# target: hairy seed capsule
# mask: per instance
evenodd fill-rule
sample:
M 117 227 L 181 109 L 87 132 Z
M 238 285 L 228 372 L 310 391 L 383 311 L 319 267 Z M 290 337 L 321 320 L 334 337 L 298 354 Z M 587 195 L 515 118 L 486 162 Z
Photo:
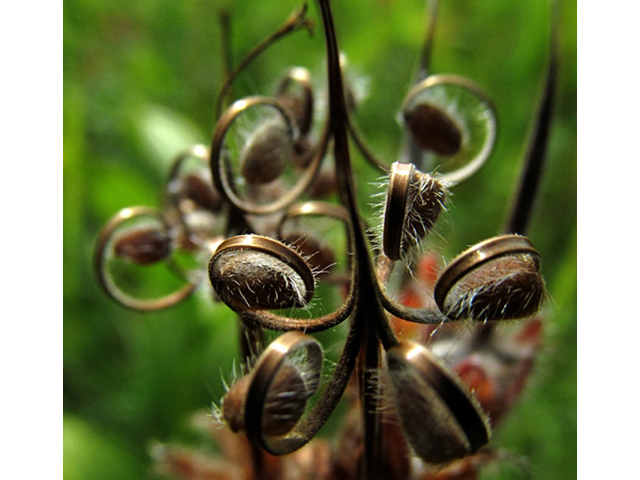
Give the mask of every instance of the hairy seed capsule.
M 271 120 L 259 126 L 249 139 L 242 152 L 240 163 L 241 173 L 249 184 L 265 184 L 273 181 L 280 176 L 291 159 L 293 154 L 293 143 L 291 133 L 288 127 L 282 120 Z
M 307 263 L 295 251 L 283 244 L 272 239 L 255 235 L 241 235 L 227 240 L 219 246 L 209 264 L 209 275 L 212 286 L 220 298 L 232 308 L 241 309 L 280 309 L 305 306 L 312 298 L 315 285 L 312 271 Z
M 164 233 L 152 228 L 145 228 L 133 231 L 117 238 L 114 244 L 114 252 L 116 256 L 133 262 L 142 265 L 148 265 L 156 262 L 168 257 L 171 252 L 171 239 Z
M 432 151 L 440 155 L 454 155 L 460 150 L 462 143 L 462 132 L 450 117 L 440 109 L 432 105 L 420 103 L 403 112 L 404 119 L 411 133 L 414 140 L 421 148 Z
M 423 240 L 432 228 L 444 208 L 445 194 L 445 188 L 438 180 L 417 170 L 412 164 L 395 162 L 392 167 L 386 202 L 383 231 L 383 247 L 385 254 L 392 260 L 397 260 L 406 254 Z
M 545 296 L 545 284 L 540 272 L 539 256 L 528 239 L 515 235 L 506 235 L 482 242 L 459 255 L 443 272 L 435 288 L 435 297 L 439 308 L 450 318 L 456 320 L 468 318 L 481 321 L 515 319 L 530 316 L 538 311 Z
M 300 372 L 297 368 L 291 365 L 283 365 L 277 372 L 265 400 L 263 412 L 262 428 L 265 435 L 274 436 L 284 435 L 294 427 L 306 409 L 307 400 L 313 392 L 308 390 Z M 250 386 L 253 379 L 253 374 L 248 374 L 238 380 L 229 390 L 222 401 L 221 416 L 224 421 L 232 431 L 236 432 L 245 430 L 245 413 L 246 401 Z
M 435 357 L 419 344 L 411 342 L 402 342 L 388 350 L 387 359 L 389 373 L 396 395 L 396 407 L 407 438 L 415 453 L 430 464 L 442 464 L 472 454 L 488 442 L 489 429 L 479 409 L 453 375 L 443 368 Z

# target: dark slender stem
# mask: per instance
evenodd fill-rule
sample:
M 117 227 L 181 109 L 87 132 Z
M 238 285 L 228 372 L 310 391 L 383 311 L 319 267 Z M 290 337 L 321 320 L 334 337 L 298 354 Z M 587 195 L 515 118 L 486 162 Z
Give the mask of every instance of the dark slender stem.
M 239 336 L 240 352 L 242 357 L 245 370 L 248 371 L 252 368 L 254 362 L 260 355 L 264 349 L 264 331 L 259 327 L 246 324 L 240 321 L 239 324 Z
M 416 84 L 427 78 L 430 73 L 430 63 L 434 40 L 436 23 L 439 4 L 439 0 L 432 0 L 429 2 L 427 27 L 420 57 L 419 65 L 416 77 Z
M 363 461 L 361 472 L 364 479 L 371 478 L 378 472 L 379 450 L 379 418 L 376 412 L 377 392 L 369 389 L 377 390 L 380 360 L 379 356 L 380 342 L 378 335 L 379 326 L 388 325 L 378 289 L 378 282 L 358 208 L 349 152 L 348 133 L 348 114 L 346 105 L 336 37 L 329 0 L 319 0 L 325 31 L 329 85 L 329 119 L 334 140 L 334 152 L 338 185 L 342 203 L 348 211 L 352 226 L 350 233 L 355 265 L 353 280 L 355 287 L 352 292 L 356 299 L 353 323 L 362 325 L 365 329 L 365 339 L 362 352 L 364 356 L 364 370 L 360 372 L 361 394 L 365 435 Z M 391 329 L 380 328 L 385 333 L 389 333 Z M 385 340 L 391 344 L 396 338 Z
M 383 172 L 388 173 L 389 170 L 389 166 L 375 155 L 368 146 L 363 135 L 354 121 L 353 117 L 348 118 L 348 126 L 351 137 L 361 153 L 370 164 L 378 168 Z
M 525 234 L 530 221 L 533 207 L 541 179 L 547 154 L 556 86 L 556 73 L 557 69 L 555 25 L 552 26 L 549 65 L 544 90 L 531 135 L 523 168 L 514 202 L 505 227 L 505 233 L 512 233 Z
M 371 325 L 366 325 L 362 350 L 362 362 L 360 376 L 360 393 L 364 431 L 364 454 L 361 467 L 361 479 L 366 480 L 374 480 L 378 478 L 381 450 L 379 406 L 378 407 L 379 395 L 380 344 Z

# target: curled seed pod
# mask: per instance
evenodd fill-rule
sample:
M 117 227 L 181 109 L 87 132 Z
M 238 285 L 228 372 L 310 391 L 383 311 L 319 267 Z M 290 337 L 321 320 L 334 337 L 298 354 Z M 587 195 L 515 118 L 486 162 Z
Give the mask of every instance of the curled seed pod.
M 294 144 L 290 129 L 284 122 L 278 119 L 273 119 L 262 124 L 252 134 L 243 149 L 240 162 L 241 173 L 247 182 L 251 184 L 264 184 L 272 182 L 282 174 L 287 164 L 292 160 Z
M 305 411 L 307 401 L 316 391 L 319 384 L 323 358 L 321 346 L 314 338 L 298 332 L 289 332 L 280 336 L 269 345 L 259 359 L 253 372 L 244 407 L 246 432 L 253 444 L 269 450 L 268 438 L 285 435 L 293 429 Z
M 94 258 L 94 265 L 100 284 L 107 294 L 124 306 L 139 311 L 153 311 L 167 308 L 178 303 L 192 294 L 199 284 L 199 279 L 187 279 L 183 286 L 165 295 L 146 298 L 137 294 L 131 295 L 121 288 L 117 277 L 110 267 L 114 258 L 127 259 L 139 265 L 148 265 L 170 256 L 175 239 L 170 231 L 170 226 L 164 214 L 156 210 L 144 207 L 132 207 L 120 210 L 102 229 L 96 243 Z M 180 268 L 176 263 L 170 261 L 170 266 Z M 125 227 L 128 223 L 136 226 Z
M 513 319 L 527 317 L 538 311 L 545 296 L 545 284 L 540 272 L 539 255 L 527 237 L 515 235 L 505 235 L 490 239 L 473 246 L 455 258 L 442 273 L 435 287 L 434 296 L 439 309 L 450 318 L 455 320 L 469 318 L 480 321 Z
M 209 277 L 212 285 L 220 299 L 233 308 L 238 309 L 279 309 L 295 307 L 304 307 L 313 297 L 315 282 L 311 268 L 301 256 L 289 247 L 273 239 L 256 235 L 240 235 L 226 240 L 219 245 L 209 264 Z
M 404 341 L 387 350 L 387 361 L 390 378 L 395 390 L 397 410 L 408 441 L 417 455 L 430 464 L 442 464 L 474 453 L 489 441 L 490 430 L 486 420 L 475 401 L 452 373 L 445 369 L 433 355 L 424 347 L 417 343 Z
M 404 120 L 412 135 L 413 139 L 421 148 L 433 151 L 440 155 L 454 155 L 460 150 L 462 143 L 462 131 L 456 124 L 453 119 L 440 109 L 435 106 L 424 103 L 419 103 L 414 105 L 402 112 Z
M 283 365 L 277 372 L 265 399 L 263 427 L 263 432 L 270 436 L 277 436 L 285 434 L 293 428 L 305 411 L 308 398 L 313 394 L 308 388 L 299 369 L 292 365 Z M 224 421 L 232 431 L 236 432 L 245 430 L 245 409 L 248 392 L 253 378 L 253 374 L 248 374 L 239 379 L 229 390 L 222 401 L 221 416 Z
M 171 240 L 167 234 L 154 228 L 140 228 L 119 236 L 114 242 L 114 254 L 118 257 L 129 260 L 140 265 L 148 265 L 159 261 L 168 257 L 171 252 Z
M 383 231 L 383 251 L 392 260 L 397 260 L 408 253 L 410 249 L 418 245 L 432 228 L 444 208 L 445 192 L 444 185 L 434 178 L 415 169 L 414 164 L 394 162 L 392 166 L 385 207 Z
M 401 119 L 413 138 L 414 142 L 428 154 L 424 160 L 438 169 L 438 178 L 448 184 L 455 184 L 473 175 L 487 160 L 495 143 L 497 128 L 497 118 L 495 109 L 490 99 L 482 89 L 467 79 L 453 75 L 432 75 L 417 84 L 408 92 L 401 109 Z
M 318 274 L 328 273 L 334 265 L 337 260 L 333 251 L 329 246 L 318 239 L 306 233 L 294 232 L 290 232 L 281 240 L 293 248 L 306 259 L 307 263 L 311 266 L 312 270 Z

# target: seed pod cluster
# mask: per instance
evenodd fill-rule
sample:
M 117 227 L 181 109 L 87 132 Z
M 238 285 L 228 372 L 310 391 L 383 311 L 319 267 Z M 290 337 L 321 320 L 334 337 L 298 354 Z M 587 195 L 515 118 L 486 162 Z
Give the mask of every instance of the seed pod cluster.
M 481 321 L 515 319 L 530 316 L 538 311 L 545 296 L 545 286 L 540 270 L 539 255 L 527 238 L 516 235 L 507 235 L 491 239 L 476 245 L 456 257 L 442 274 L 435 287 L 435 298 L 440 310 L 450 318 L 456 320 L 468 318 Z
M 461 130 L 450 116 L 441 109 L 436 106 L 425 103 L 418 103 L 406 108 L 403 112 L 403 117 L 415 143 L 424 149 L 432 151 L 440 155 L 448 156 L 456 154 L 461 149 L 463 136 Z
M 140 228 L 122 235 L 117 238 L 114 243 L 114 254 L 118 257 L 128 260 L 140 265 L 147 265 L 152 264 L 168 257 L 171 252 L 171 239 L 167 234 L 155 228 Z
M 294 145 L 292 133 L 286 123 L 276 118 L 264 122 L 254 131 L 242 150 L 240 162 L 241 174 L 249 184 L 267 184 L 278 178 L 284 171 L 291 159 L 294 151 Z
M 392 260 L 396 260 L 407 255 L 410 250 L 420 244 L 432 228 L 444 208 L 445 194 L 445 188 L 443 184 L 431 176 L 423 173 L 416 169 L 413 164 L 396 162 L 392 166 L 385 208 L 383 231 L 383 247 L 385 255 Z
M 218 247 L 209 264 L 209 277 L 212 285 L 220 299 L 233 308 L 241 310 L 248 309 L 280 309 L 306 306 L 313 296 L 315 284 L 312 270 L 302 257 L 289 247 L 273 239 L 256 235 L 241 235 L 226 240 Z
M 443 464 L 474 453 L 489 441 L 489 427 L 477 404 L 452 373 L 448 372 L 432 354 L 420 344 L 406 341 L 391 348 L 387 353 L 387 360 L 389 375 L 395 391 L 396 408 L 407 438 L 415 453 L 429 464 Z

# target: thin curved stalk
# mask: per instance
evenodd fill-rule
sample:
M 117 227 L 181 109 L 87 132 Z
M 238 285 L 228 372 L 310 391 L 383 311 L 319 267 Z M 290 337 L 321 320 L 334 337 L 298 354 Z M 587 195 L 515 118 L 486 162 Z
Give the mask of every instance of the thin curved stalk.
M 420 56 L 419 64 L 416 76 L 416 84 L 427 78 L 430 74 L 430 64 L 432 53 L 435 34 L 435 29 L 437 18 L 439 4 L 439 0 L 431 0 L 427 9 L 427 28 Z
M 307 10 L 306 2 L 298 11 L 293 13 L 279 29 L 261 42 L 251 51 L 231 73 L 227 78 L 220 90 L 216 105 L 216 118 L 219 118 L 223 108 L 224 101 L 234 80 L 252 61 L 263 53 L 267 48 L 286 35 L 302 28 L 306 29 L 313 35 L 313 22 L 305 17 Z
M 348 127 L 350 135 L 358 149 L 367 161 L 373 166 L 385 173 L 389 173 L 389 166 L 385 164 L 385 162 L 376 156 L 371 150 L 367 144 L 362 133 L 359 129 L 352 116 L 348 117 Z
M 309 333 L 314 333 L 324 331 L 334 327 L 340 324 L 346 320 L 352 312 L 354 307 L 354 299 L 352 298 L 338 309 L 330 314 L 311 319 L 304 319 L 287 317 L 268 312 L 262 312 L 254 310 L 249 310 L 238 312 L 243 322 L 249 325 L 253 325 L 274 331 L 286 332 L 287 331 L 299 331 Z

